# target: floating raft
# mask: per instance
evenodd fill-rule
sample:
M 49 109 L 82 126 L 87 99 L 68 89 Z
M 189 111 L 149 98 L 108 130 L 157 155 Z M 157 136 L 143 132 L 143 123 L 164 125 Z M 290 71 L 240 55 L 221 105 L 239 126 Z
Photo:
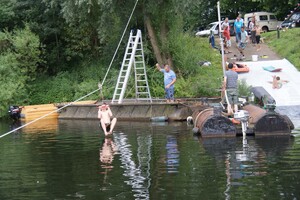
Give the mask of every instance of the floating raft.
M 258 136 L 285 135 L 290 135 L 292 130 L 294 129 L 294 126 L 290 119 L 285 115 L 281 115 L 273 111 L 267 111 L 255 105 L 250 104 L 243 107 L 243 111 L 244 110 L 248 111 L 250 117 L 248 123 L 249 124 L 247 134 L 252 135 Z M 223 116 L 219 110 L 219 108 L 208 108 L 202 111 L 196 111 L 192 114 L 194 126 L 193 133 L 200 133 L 202 137 L 233 137 L 237 135 L 241 134 L 241 129 L 240 125 L 233 124 L 231 120 L 227 116 Z

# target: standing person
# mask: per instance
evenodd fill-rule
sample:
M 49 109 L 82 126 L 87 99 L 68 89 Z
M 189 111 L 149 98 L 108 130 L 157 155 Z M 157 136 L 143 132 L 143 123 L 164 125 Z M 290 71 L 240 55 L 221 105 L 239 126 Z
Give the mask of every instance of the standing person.
M 247 32 L 246 32 L 244 27 L 242 27 L 241 30 L 241 40 L 239 44 L 238 49 L 239 50 L 242 57 L 243 58 L 245 58 L 244 51 L 244 50 L 246 47 L 248 40 L 248 36 Z
M 229 29 L 229 26 L 227 26 L 224 28 L 223 35 L 223 36 L 225 40 L 224 44 L 225 42 L 225 45 L 224 45 L 228 51 L 228 53 L 232 53 L 229 51 L 229 49 L 231 46 L 231 41 Z
M 236 43 L 237 43 L 239 44 L 241 40 L 241 29 L 243 26 L 243 22 L 241 21 L 239 16 L 238 16 L 234 24 L 234 30 L 236 34 Z
M 256 36 L 255 35 L 256 38 L 257 50 L 258 52 L 261 48 L 260 45 L 260 39 L 261 35 L 260 35 L 262 31 L 262 30 L 259 25 L 256 25 L 255 29 L 256 33 L 255 32 Z
M 255 37 L 256 33 L 255 19 L 256 18 L 252 17 L 250 23 L 249 22 L 249 27 L 248 27 L 251 32 L 251 40 L 252 44 L 255 44 L 256 42 L 256 35 Z
M 237 106 L 238 100 L 238 90 L 237 92 L 238 86 L 238 76 L 237 72 L 233 71 L 233 65 L 234 64 L 230 63 L 228 65 L 228 71 L 225 72 L 224 83 L 223 88 L 227 89 L 226 90 L 227 98 L 226 100 L 228 100 L 227 105 L 227 109 L 228 115 L 233 115 L 233 113 L 238 111 L 238 104 Z
M 110 108 L 106 103 L 103 103 L 102 105 L 98 107 L 98 119 L 100 120 L 100 124 L 104 132 L 105 136 L 112 134 L 114 128 L 116 124 L 117 120 L 118 119 L 114 118 L 111 121 L 112 116 L 113 116 Z
M 213 31 L 211 29 L 209 39 L 209 43 L 211 48 L 216 48 L 215 45 L 215 40 Z
M 169 65 L 167 64 L 164 65 L 164 69 L 163 70 L 157 62 L 156 67 L 160 72 L 164 73 L 164 81 L 165 95 L 167 102 L 167 103 L 172 102 L 174 102 L 174 84 L 176 81 L 176 75 L 173 70 L 171 70 Z
M 224 30 L 225 30 L 226 27 L 229 27 L 230 30 L 229 22 L 228 19 L 229 21 L 228 17 L 226 17 L 221 27 L 223 31 Z
M 222 27 L 223 32 L 223 36 L 225 40 L 224 43 L 224 47 L 228 50 L 229 47 L 231 47 L 230 34 L 230 27 L 228 19 L 228 17 L 226 17 L 223 23 L 221 29 Z M 229 51 L 228 52 L 229 54 Z
M 239 14 L 238 16 L 244 27 L 244 19 L 242 18 L 242 14 Z

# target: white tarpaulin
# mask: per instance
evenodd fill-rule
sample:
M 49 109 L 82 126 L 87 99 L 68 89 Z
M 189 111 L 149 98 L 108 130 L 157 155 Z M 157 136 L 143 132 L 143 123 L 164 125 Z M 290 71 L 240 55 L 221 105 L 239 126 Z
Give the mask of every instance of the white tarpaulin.
M 259 86 L 263 87 L 276 101 L 277 111 L 282 114 L 288 115 L 293 122 L 296 127 L 300 128 L 300 73 L 288 60 L 284 59 L 282 60 L 265 61 L 251 62 L 244 62 L 241 64 L 246 64 L 250 69 L 250 73 L 239 74 L 239 79 L 246 79 L 246 83 L 254 87 Z M 273 75 L 280 76 L 281 80 L 286 80 L 290 82 L 284 83 L 280 89 L 273 89 L 271 84 Z M 272 66 L 276 68 L 282 68 L 282 72 L 270 72 L 263 69 L 263 67 L 268 67 Z
M 283 106 L 300 105 L 300 73 L 288 60 L 285 59 L 281 60 L 266 61 L 250 62 L 242 62 L 250 68 L 250 73 L 239 74 L 239 79 L 245 79 L 248 84 L 254 87 L 256 86 L 260 86 L 264 87 L 267 92 L 276 100 L 276 106 Z M 280 80 L 288 80 L 288 83 L 284 83 L 280 89 L 273 89 L 271 84 L 273 75 L 280 76 Z M 282 72 L 270 72 L 263 69 L 263 67 L 268 67 L 272 66 L 276 68 L 282 68 Z

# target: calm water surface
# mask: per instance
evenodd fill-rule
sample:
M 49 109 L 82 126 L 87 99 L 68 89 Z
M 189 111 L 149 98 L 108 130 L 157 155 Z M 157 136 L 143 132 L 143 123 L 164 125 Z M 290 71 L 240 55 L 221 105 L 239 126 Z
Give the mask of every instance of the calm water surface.
M 299 131 L 295 131 L 295 137 L 270 137 L 260 138 L 248 137 L 248 145 L 242 145 L 242 138 L 210 139 L 203 139 L 192 135 L 191 128 L 184 123 L 167 123 L 119 122 L 112 138 L 105 139 L 98 126 L 98 121 L 62 120 L 58 122 L 52 120 L 45 121 L 8 136 L 0 140 L 0 200 L 13 199 L 32 200 L 51 199 L 166 199 L 300 199 L 300 142 Z M 0 122 L 1 134 L 14 127 L 8 123 Z

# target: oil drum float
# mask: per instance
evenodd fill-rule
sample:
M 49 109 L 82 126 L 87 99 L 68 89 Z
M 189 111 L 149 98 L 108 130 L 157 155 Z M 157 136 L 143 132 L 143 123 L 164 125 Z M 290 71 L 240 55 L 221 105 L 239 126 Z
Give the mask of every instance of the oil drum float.
M 267 112 L 263 117 L 258 120 L 254 127 L 255 135 L 255 136 L 264 135 L 290 135 L 292 126 L 286 118 L 286 117 L 274 112 L 275 113 L 271 113 Z
M 221 115 L 213 108 L 209 108 L 199 112 L 201 111 L 195 111 L 192 116 L 193 117 L 194 127 L 193 132 L 196 133 L 200 133 L 202 137 L 235 137 L 236 135 L 236 128 L 232 122 L 228 118 Z
M 256 124 L 258 120 L 266 114 L 266 110 L 263 109 L 255 105 L 249 104 L 245 106 L 244 105 L 243 110 L 244 110 L 248 111 L 249 115 L 249 123 L 252 124 Z
M 294 126 L 290 119 L 285 115 L 281 115 L 275 112 L 276 111 L 271 111 L 267 112 L 267 111 L 257 106 L 253 105 L 248 105 L 243 108 L 243 109 L 249 112 L 249 116 L 250 116 L 249 122 L 254 125 L 254 132 L 256 136 L 263 135 L 289 135 L 294 127 Z

